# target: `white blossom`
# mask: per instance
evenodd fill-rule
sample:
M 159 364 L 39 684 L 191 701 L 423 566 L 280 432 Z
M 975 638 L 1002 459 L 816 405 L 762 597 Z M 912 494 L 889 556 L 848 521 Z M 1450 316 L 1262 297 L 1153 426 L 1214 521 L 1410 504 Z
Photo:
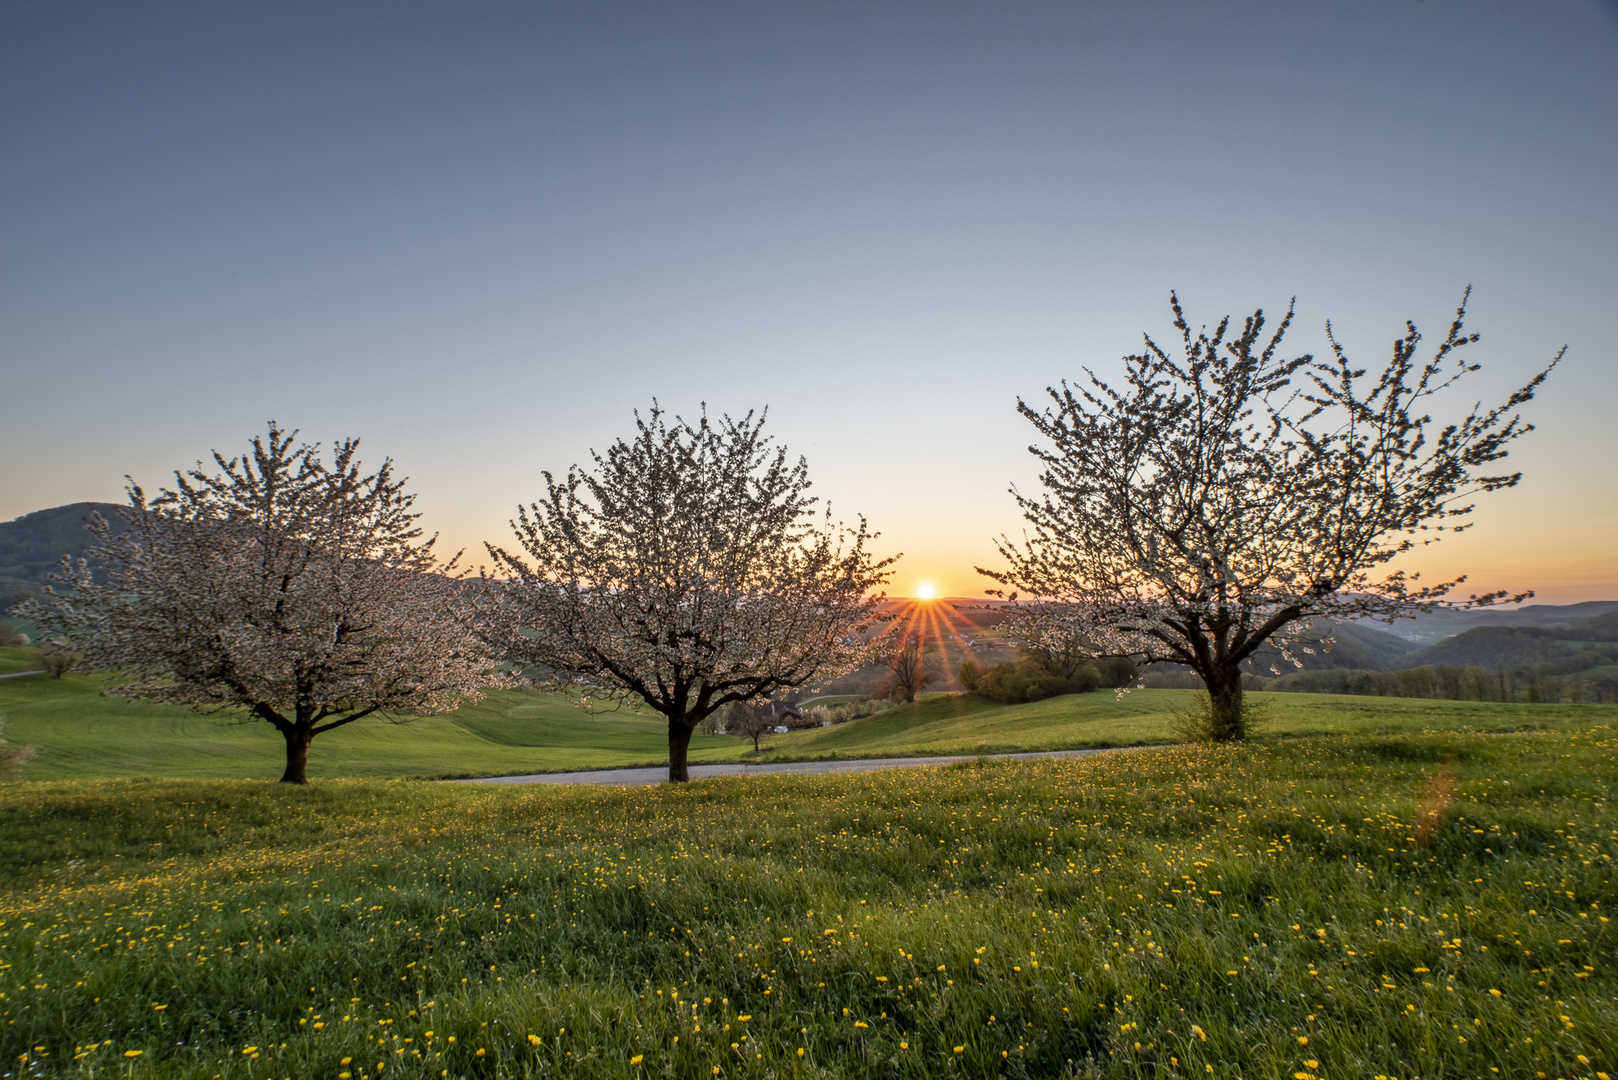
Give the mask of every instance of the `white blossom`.
M 1333 356 L 1282 359 L 1277 352 L 1294 312 L 1264 341 L 1264 317 L 1257 311 L 1228 341 L 1229 318 L 1212 333 L 1193 333 L 1175 296 L 1171 302 L 1182 355 L 1172 356 L 1147 337 L 1143 354 L 1126 357 L 1124 383 L 1116 389 L 1087 369 L 1088 386 L 1051 388 L 1052 406 L 1041 412 L 1020 401 L 1018 407 L 1050 445 L 1030 448 L 1044 466 L 1038 498 L 1012 491 L 1030 526 L 1019 543 L 1003 536 L 997 545 L 1009 568 L 979 571 L 1001 583 L 1025 623 L 1024 637 L 1080 642 L 1091 654 L 1188 665 L 1207 682 L 1219 737 L 1241 737 L 1241 663 L 1268 641 L 1293 665 L 1292 647 L 1314 619 L 1392 618 L 1443 604 L 1465 578 L 1428 585 L 1387 563 L 1466 525 L 1474 494 L 1516 485 L 1521 474 L 1492 471 L 1512 441 L 1533 428 L 1517 415 L 1563 354 L 1495 409 L 1473 408 L 1457 422 L 1439 428 L 1428 413 L 1438 395 L 1477 368 L 1454 355 L 1478 336 L 1462 334 L 1464 299 L 1445 340 L 1426 363 L 1415 358 L 1421 337 L 1412 323 L 1369 387 L 1326 327 Z M 1463 607 L 1527 598 L 1497 592 L 1468 598 Z
M 690 423 L 666 415 L 655 403 L 646 419 L 636 414 L 637 436 L 592 455 L 593 470 L 573 466 L 562 481 L 545 472 L 545 499 L 520 509 L 513 525 L 519 552 L 488 544 L 496 575 L 485 595 L 505 656 L 550 670 L 559 681 L 584 680 L 609 694 L 631 697 L 668 718 L 671 780 L 684 781 L 690 733 L 710 714 L 731 702 L 754 701 L 851 670 L 871 652 L 867 631 L 878 619 L 879 589 L 895 559 L 875 560 L 865 549 L 874 538 L 862 517 L 855 529 L 833 524 L 829 509 L 817 519 L 805 463 L 762 434 L 764 416 Z
M 416 523 L 413 501 L 387 461 L 374 474 L 362 474 L 356 439 L 335 444 L 332 464 L 271 422 L 267 438 L 254 438 L 251 455 L 227 460 L 216 452 L 217 475 L 198 467 L 176 475 L 176 487 L 150 499 L 131 479 L 122 515 L 129 527 L 118 533 L 99 515 L 91 516 L 86 559 L 64 558 L 56 587 L 21 613 L 83 654 L 87 665 L 118 674 L 117 694 L 206 708 L 238 708 L 280 730 L 288 747 L 284 782 L 303 783 L 311 738 L 369 715 L 438 714 L 481 696 L 481 687 L 498 680 L 495 660 L 472 626 L 474 607 L 451 563 L 441 566 Z

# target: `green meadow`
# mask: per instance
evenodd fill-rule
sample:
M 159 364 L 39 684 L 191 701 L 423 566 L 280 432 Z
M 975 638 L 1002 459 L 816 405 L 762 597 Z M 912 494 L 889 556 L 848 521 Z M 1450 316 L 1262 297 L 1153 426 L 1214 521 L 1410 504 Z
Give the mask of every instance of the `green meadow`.
M 1618 1071 L 1618 994 L 1612 925 L 1618 731 L 1599 721 L 1524 731 L 1313 735 L 1222 748 L 1168 747 L 1075 760 L 999 761 L 837 776 L 759 776 L 644 788 L 449 785 L 405 781 L 323 780 L 301 789 L 243 780 L 21 782 L 0 787 L 0 1054 L 10 1075 L 207 1078 L 654 1077 L 1601 1077 Z
M 0 1076 L 223 1078 L 740 1077 L 1593 1077 L 1618 1076 L 1618 997 L 1613 930 L 1618 708 L 1256 694 L 1269 717 L 1251 744 L 1216 748 L 1165 745 L 1185 691 L 1104 692 L 1007 707 L 947 694 L 835 727 L 771 736 L 763 760 L 954 753 L 973 756 L 961 765 L 827 776 L 752 776 L 646 788 L 450 785 L 418 779 L 662 762 L 662 724 L 627 712 L 592 716 L 551 695 L 506 690 L 451 715 L 393 725 L 368 720 L 316 739 L 307 788 L 278 786 L 281 745 L 269 726 L 101 695 L 98 675 L 0 679 L 7 738 L 39 752 L 0 796 Z M 1131 745 L 1138 751 L 1076 760 L 1004 761 L 978 755 L 1005 751 Z M 748 741 L 711 735 L 695 743 L 697 760 L 756 760 Z
M 524 774 L 666 763 L 666 726 L 651 712 L 586 712 L 557 695 L 509 689 L 443 716 L 410 719 L 404 724 L 371 717 L 315 739 L 310 760 L 311 777 L 425 779 Z M 39 674 L 0 680 L 0 716 L 7 717 L 5 739 L 37 748 L 21 775 L 28 780 L 150 777 L 276 779 L 284 763 L 284 743 L 269 725 L 231 713 L 204 715 L 183 707 L 129 701 L 101 693 L 107 683 L 101 675 L 71 673 L 59 681 Z M 1174 742 L 1172 710 L 1190 702 L 1185 690 L 1139 690 L 1120 696 L 1108 691 L 1052 698 L 1023 705 L 999 706 L 976 696 L 940 695 L 837 726 L 767 736 L 756 756 L 749 741 L 727 736 L 697 735 L 692 742 L 692 761 L 773 761 L 921 755 L 954 755 L 1165 744 Z M 1300 694 L 1253 694 L 1268 719 L 1259 729 L 1269 739 L 1321 734 L 1524 730 L 1618 719 L 1618 706 L 1533 705 Z M 0 649 L 0 665 L 24 671 L 39 666 L 32 649 Z
M 556 695 L 519 691 L 494 691 L 483 701 L 440 717 L 411 718 L 403 724 L 370 717 L 316 738 L 311 751 L 311 777 L 423 778 L 512 774 L 667 762 L 667 727 L 649 716 L 620 712 L 589 714 Z M 186 707 L 129 701 L 100 693 L 106 681 L 99 675 L 71 673 L 59 681 L 39 675 L 0 680 L 0 715 L 7 718 L 4 736 L 9 742 L 36 746 L 35 757 L 22 768 L 24 779 L 41 780 L 134 777 L 277 779 L 285 762 L 282 737 L 264 721 L 243 720 L 240 713 L 200 714 Z M 693 741 L 692 761 L 734 759 L 752 747 L 732 737 L 700 736 Z

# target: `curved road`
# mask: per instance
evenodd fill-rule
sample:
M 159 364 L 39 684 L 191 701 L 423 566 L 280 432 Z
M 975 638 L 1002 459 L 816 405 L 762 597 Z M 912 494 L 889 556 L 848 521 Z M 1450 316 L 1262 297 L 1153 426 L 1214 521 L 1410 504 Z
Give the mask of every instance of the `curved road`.
M 713 777 L 769 774 L 816 774 L 858 772 L 885 769 L 948 764 L 980 760 L 977 755 L 829 760 L 752 765 L 738 763 L 690 764 L 689 771 L 692 781 Z M 644 768 L 613 769 L 481 778 L 455 781 L 459 783 L 520 784 L 538 783 L 559 784 L 649 785 L 668 781 L 668 766 Z M 1107 752 L 1105 749 L 983 755 L 984 760 L 1024 760 L 1050 758 L 1077 758 Z

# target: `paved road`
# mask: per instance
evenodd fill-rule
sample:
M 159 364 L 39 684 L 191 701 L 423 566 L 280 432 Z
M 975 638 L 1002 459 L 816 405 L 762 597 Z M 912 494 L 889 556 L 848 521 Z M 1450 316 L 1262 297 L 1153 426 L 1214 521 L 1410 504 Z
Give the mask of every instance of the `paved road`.
M 27 675 L 40 674 L 47 673 L 42 668 L 42 670 L 17 672 L 13 673 L 0 675 L 0 678 L 6 678 L 19 677 Z
M 831 760 L 752 765 L 738 763 L 690 764 L 689 771 L 692 780 L 724 776 L 771 774 L 817 774 L 858 772 L 885 769 L 947 764 L 978 760 L 976 755 L 944 756 Z M 614 769 L 482 778 L 457 781 L 461 783 L 520 784 L 538 783 L 559 784 L 649 785 L 668 781 L 668 766 L 646 768 Z M 1107 752 L 1103 750 L 1072 750 L 1064 751 L 987 755 L 992 760 L 1025 760 L 1047 758 L 1076 758 Z

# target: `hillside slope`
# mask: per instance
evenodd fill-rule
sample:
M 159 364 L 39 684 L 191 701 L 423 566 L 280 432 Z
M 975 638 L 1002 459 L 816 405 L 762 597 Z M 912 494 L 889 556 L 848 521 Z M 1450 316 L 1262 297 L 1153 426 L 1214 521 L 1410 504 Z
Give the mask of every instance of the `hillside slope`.
M 1514 626 L 1484 626 L 1465 631 L 1407 656 L 1403 666 L 1416 667 L 1429 665 L 1476 666 L 1491 668 L 1555 661 L 1571 657 L 1576 650 L 1560 638 L 1558 631 L 1540 627 Z
M 80 556 L 89 537 L 83 523 L 91 513 L 99 513 L 120 530 L 123 522 L 114 503 L 80 502 L 34 512 L 0 524 L 0 609 L 25 596 L 35 594 L 47 581 L 47 575 L 56 568 L 63 554 Z

